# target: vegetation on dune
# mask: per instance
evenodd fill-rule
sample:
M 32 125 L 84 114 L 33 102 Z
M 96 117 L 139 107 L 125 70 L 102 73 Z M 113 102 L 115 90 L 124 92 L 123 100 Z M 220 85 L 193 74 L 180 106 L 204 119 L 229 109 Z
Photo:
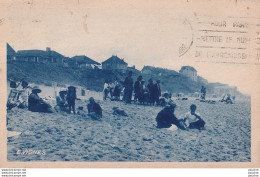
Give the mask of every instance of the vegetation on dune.
M 102 91 L 104 82 L 106 79 L 114 81 L 116 78 L 122 83 L 127 75 L 127 72 L 115 71 L 104 70 L 96 69 L 82 69 L 70 67 L 66 67 L 58 65 L 52 64 L 30 63 L 19 62 L 15 61 L 9 61 L 7 64 L 7 79 L 18 81 L 24 79 L 30 82 L 38 84 L 42 84 L 51 85 L 52 82 L 55 82 L 59 85 L 76 85 L 85 87 L 90 90 L 98 91 Z M 168 91 L 174 93 L 189 93 L 200 92 L 201 86 L 204 85 L 207 89 L 207 93 L 213 93 L 214 86 L 222 84 L 216 83 L 209 83 L 201 77 L 199 77 L 197 82 L 190 80 L 184 76 L 173 70 L 151 67 L 151 73 L 140 73 L 142 72 L 134 69 L 133 76 L 134 82 L 138 76 L 138 75 L 142 75 L 147 84 L 149 79 L 152 78 L 155 83 L 158 78 L 161 82 L 162 91 Z

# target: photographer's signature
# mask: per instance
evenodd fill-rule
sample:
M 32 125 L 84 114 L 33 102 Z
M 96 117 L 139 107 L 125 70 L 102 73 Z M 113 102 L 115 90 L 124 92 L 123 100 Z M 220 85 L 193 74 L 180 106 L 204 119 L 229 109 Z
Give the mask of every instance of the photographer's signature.
M 20 149 L 16 151 L 16 154 L 19 155 L 46 155 L 46 151 L 44 150 L 38 150 L 28 149 L 24 149 L 22 150 Z

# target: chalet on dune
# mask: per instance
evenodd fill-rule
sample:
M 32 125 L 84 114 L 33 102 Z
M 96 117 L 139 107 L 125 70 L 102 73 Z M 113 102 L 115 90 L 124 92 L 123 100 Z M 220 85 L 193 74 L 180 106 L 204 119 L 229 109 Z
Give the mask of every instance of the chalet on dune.
M 59 53 L 55 51 L 51 50 L 51 48 L 47 47 L 45 51 L 43 50 L 18 50 L 16 54 L 16 60 L 19 61 L 28 62 L 45 63 L 58 63 L 62 64 L 66 58 L 67 57 L 65 57 Z
M 79 55 L 81 56 L 76 56 L 72 57 L 69 61 L 68 59 L 68 65 L 72 67 L 78 67 L 84 69 L 89 69 L 100 68 L 98 67 L 102 65 L 101 64 L 95 61 L 84 55 Z
M 127 69 L 127 65 L 128 65 L 124 60 L 119 58 L 119 57 L 113 55 L 113 56 L 103 62 L 102 63 L 102 69 L 105 70 L 119 70 L 126 71 Z

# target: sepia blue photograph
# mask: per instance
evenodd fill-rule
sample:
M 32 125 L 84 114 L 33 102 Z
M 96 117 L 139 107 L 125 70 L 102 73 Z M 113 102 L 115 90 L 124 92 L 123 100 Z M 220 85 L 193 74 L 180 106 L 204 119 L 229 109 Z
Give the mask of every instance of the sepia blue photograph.
M 227 12 L 216 18 L 208 11 L 202 8 L 198 12 L 188 9 L 182 11 L 181 6 L 165 8 L 156 7 L 148 8 L 116 8 L 100 7 L 79 1 L 61 4 L 55 2 L 50 8 L 47 4 L 28 0 L 9 6 L 7 23 L 10 36 L 5 44 L 6 48 L 7 93 L 6 97 L 7 161 L 12 162 L 207 162 L 252 162 L 251 122 L 251 99 L 254 80 L 250 72 L 259 69 L 259 55 L 254 54 L 259 51 L 248 47 L 255 45 L 254 36 L 257 32 L 256 26 L 260 18 L 240 18 L 244 12 L 232 16 Z

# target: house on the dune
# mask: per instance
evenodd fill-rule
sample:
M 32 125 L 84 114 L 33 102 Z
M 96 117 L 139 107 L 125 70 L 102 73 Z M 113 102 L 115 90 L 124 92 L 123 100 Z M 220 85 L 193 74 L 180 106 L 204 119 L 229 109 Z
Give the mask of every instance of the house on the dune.
M 98 68 L 101 64 L 88 57 L 84 55 L 79 55 L 81 56 L 75 56 L 68 60 L 68 65 L 72 67 L 78 67 L 82 69 L 91 69 Z
M 119 57 L 112 55 L 111 57 L 103 62 L 102 63 L 102 69 L 105 70 L 120 70 L 126 72 L 128 64 L 123 60 L 125 59 L 120 59 Z

